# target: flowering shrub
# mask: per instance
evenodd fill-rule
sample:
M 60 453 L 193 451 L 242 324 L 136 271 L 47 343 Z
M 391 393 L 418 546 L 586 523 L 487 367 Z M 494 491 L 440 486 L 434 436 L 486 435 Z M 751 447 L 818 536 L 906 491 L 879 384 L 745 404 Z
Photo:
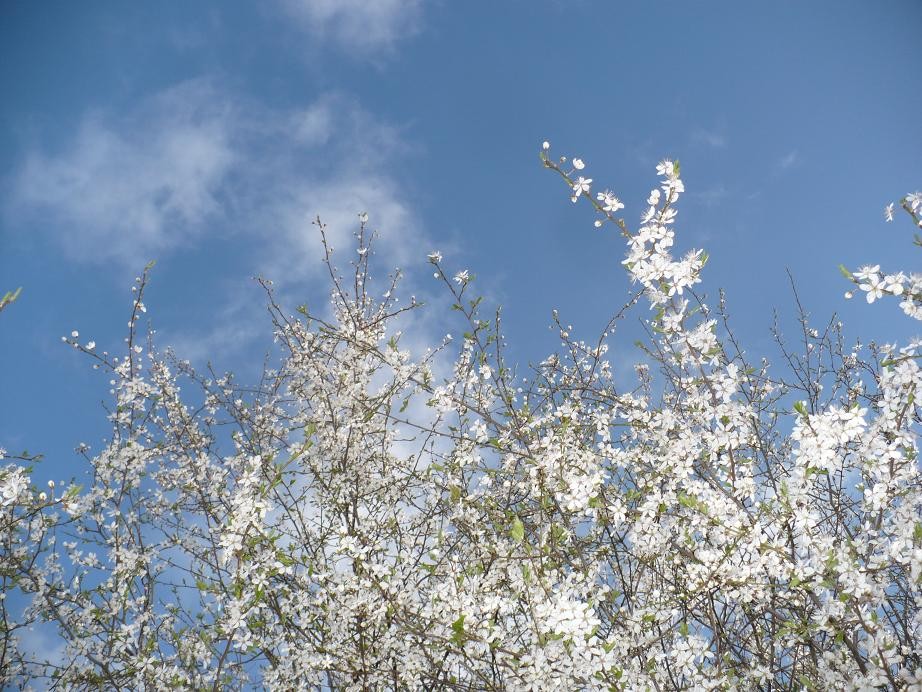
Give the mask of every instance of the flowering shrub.
M 506 361 L 499 317 L 484 317 L 468 271 L 448 272 L 439 253 L 428 256 L 467 329 L 457 347 L 448 337 L 416 359 L 403 346 L 394 321 L 420 305 L 398 301 L 396 279 L 380 300 L 369 291 L 369 236 L 362 218 L 353 275 L 347 280 L 333 266 L 323 225 L 318 223 L 332 283 L 331 318 L 303 307 L 286 314 L 264 280 L 282 359 L 254 386 L 239 385 L 232 375 L 201 371 L 137 338 L 147 273 L 137 279 L 126 354 L 115 357 L 73 335 L 65 340 L 110 374 L 114 399 L 111 440 L 91 461 L 92 483 L 38 492 L 16 457 L 0 472 L 0 578 L 3 582 L 0 664 L 6 684 L 145 689 L 264 686 L 273 689 L 865 689 L 922 687 L 922 497 L 916 443 L 919 343 L 869 353 L 845 347 L 837 323 L 817 331 L 803 321 L 804 353 L 779 343 L 788 366 L 783 374 L 746 362 L 720 308 L 712 309 L 694 293 L 708 258 L 702 250 L 673 256 L 677 203 L 684 190 L 678 162 L 663 161 L 636 231 L 616 214 L 625 206 L 611 191 L 594 192 L 583 161 L 552 160 L 546 143 L 541 161 L 565 180 L 572 200 L 591 203 L 599 225 L 612 224 L 627 242 L 626 269 L 640 289 L 618 315 L 644 300 L 653 310 L 646 353 L 657 368 L 640 367 L 634 390 L 616 387 L 604 332 L 594 344 L 573 339 L 560 322 L 561 348 L 520 379 Z M 866 267 L 847 275 L 869 299 L 900 295 L 905 313 L 920 318 L 920 278 Z M 51 660 L 22 646 L 20 630 L 27 625 L 53 626 L 65 649 Z M 437 376 L 436 360 L 453 353 L 450 376 Z M 918 225 L 920 195 L 901 202 Z

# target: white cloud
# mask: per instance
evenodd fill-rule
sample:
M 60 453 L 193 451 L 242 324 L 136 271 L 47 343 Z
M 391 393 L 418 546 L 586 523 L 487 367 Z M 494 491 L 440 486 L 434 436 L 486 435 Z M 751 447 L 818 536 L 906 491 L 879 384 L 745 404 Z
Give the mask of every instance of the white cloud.
M 724 148 L 728 145 L 726 137 L 716 132 L 700 128 L 693 131 L 691 138 L 693 143 L 704 145 L 714 148 Z
M 135 273 L 150 259 L 169 261 L 170 256 L 192 250 L 207 258 L 211 247 L 234 253 L 245 275 L 261 274 L 275 281 L 283 304 L 303 300 L 307 282 L 314 289 L 327 280 L 318 231 L 310 222 L 319 215 L 327 225 L 339 267 L 346 273 L 356 253 L 352 233 L 359 228 L 358 213 L 369 213 L 369 228 L 380 230 L 373 270 L 381 280 L 396 267 L 425 266 L 430 247 L 397 176 L 407 149 L 399 130 L 374 118 L 353 100 L 340 94 L 326 94 L 300 108 L 272 110 L 220 91 L 213 83 L 202 80 L 178 85 L 139 103 L 128 113 L 97 112 L 84 117 L 69 143 L 58 152 L 32 151 L 16 171 L 5 211 L 10 229 L 47 234 L 75 262 L 113 265 Z M 181 333 L 177 324 L 160 344 L 174 343 L 177 355 L 199 361 L 209 356 L 239 356 L 266 330 L 263 311 L 255 307 L 263 297 L 257 286 L 243 282 L 215 306 L 213 319 Z M 210 281 L 223 278 L 218 267 L 200 268 Z
M 412 248 L 422 255 L 418 228 L 392 174 L 394 157 L 405 149 L 397 130 L 374 119 L 349 98 L 335 94 L 324 95 L 302 108 L 277 112 L 225 95 L 207 81 L 194 81 L 175 86 L 140 103 L 127 115 L 98 112 L 84 117 L 70 143 L 57 153 L 29 152 L 15 177 L 5 210 L 14 227 L 23 232 L 39 229 L 50 234 L 74 261 L 121 264 L 136 272 L 148 261 L 191 246 L 238 234 L 250 237 L 261 253 L 251 267 L 284 276 L 314 274 L 306 256 L 318 257 L 318 234 L 310 231 L 310 221 L 319 214 L 330 227 L 338 246 L 347 246 L 359 212 L 369 212 L 375 227 L 385 231 L 380 245 L 387 263 L 405 263 Z
M 791 150 L 777 161 L 777 167 L 781 170 L 786 170 L 796 165 L 800 162 L 800 156 L 798 150 Z
M 277 201 L 273 210 L 277 231 L 273 251 L 261 269 L 264 274 L 284 281 L 286 277 L 312 275 L 322 268 L 318 251 L 320 234 L 313 222 L 318 216 L 325 225 L 328 241 L 335 249 L 334 260 L 345 269 L 349 261 L 356 259 L 354 234 L 359 228 L 358 213 L 367 212 L 369 216 L 368 227 L 382 231 L 374 243 L 375 265 L 381 272 L 425 260 L 426 246 L 417 222 L 392 181 L 382 175 L 372 176 L 355 173 L 347 174 L 342 177 L 309 185 L 291 185 L 286 199 Z
M 226 294 L 224 302 L 215 307 L 213 320 L 203 325 L 180 325 L 171 330 L 158 329 L 158 343 L 167 344 L 181 360 L 188 360 L 199 366 L 208 362 L 224 364 L 243 355 L 262 337 L 264 347 L 269 348 L 271 323 L 265 309 L 265 296 L 253 281 L 237 281 Z
M 390 50 L 398 40 L 416 33 L 419 28 L 422 0 L 282 0 L 282 5 L 290 16 L 303 23 L 315 38 L 336 43 L 352 52 L 365 55 L 381 50 Z
M 685 193 L 687 198 L 696 202 L 707 208 L 711 208 L 719 205 L 730 196 L 730 192 L 723 183 L 716 183 L 702 190 Z
M 205 230 L 206 222 L 221 214 L 219 188 L 237 160 L 230 141 L 230 112 L 207 83 L 190 82 L 158 94 L 126 117 L 114 118 L 98 113 L 85 116 L 69 146 L 55 156 L 39 150 L 28 155 L 16 178 L 8 208 L 21 226 L 50 224 L 63 247 L 76 259 L 102 262 L 116 260 L 138 267 L 155 256 L 195 238 Z
M 322 145 L 328 142 L 334 130 L 333 110 L 329 101 L 321 101 L 303 110 L 292 115 L 291 122 L 294 137 L 301 143 L 308 145 Z

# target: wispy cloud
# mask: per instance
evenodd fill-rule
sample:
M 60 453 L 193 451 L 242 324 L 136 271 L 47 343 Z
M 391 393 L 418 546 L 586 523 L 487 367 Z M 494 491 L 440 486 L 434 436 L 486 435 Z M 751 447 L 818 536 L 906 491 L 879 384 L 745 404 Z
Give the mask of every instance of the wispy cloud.
M 411 36 L 419 30 L 421 15 L 422 0 L 282 0 L 282 6 L 290 16 L 304 25 L 316 39 L 335 43 L 355 54 L 366 55 L 379 51 L 392 49 L 398 40 Z
M 692 131 L 691 140 L 694 144 L 704 145 L 713 148 L 725 148 L 728 142 L 725 136 L 716 132 L 700 128 Z
M 99 111 L 86 115 L 68 144 L 58 151 L 35 150 L 27 155 L 16 172 L 4 206 L 9 230 L 46 233 L 72 261 L 119 266 L 133 273 L 151 259 L 166 260 L 189 249 L 207 250 L 210 244 L 233 242 L 244 257 L 245 272 L 275 279 L 282 299 L 324 276 L 319 235 L 310 222 L 319 215 L 328 226 L 328 234 L 343 270 L 355 256 L 352 234 L 359 226 L 358 213 L 368 212 L 372 229 L 380 229 L 375 266 L 379 275 L 415 262 L 422 267 L 430 245 L 395 172 L 409 150 L 399 129 L 375 119 L 354 100 L 341 94 L 326 94 L 298 109 L 270 109 L 225 92 L 206 79 L 177 85 L 144 101 L 127 114 Z M 229 294 L 224 306 L 216 306 L 214 325 L 197 325 L 194 335 L 170 334 L 179 354 L 195 359 L 222 350 L 238 352 L 265 327 L 223 330 L 222 323 L 246 324 L 252 300 Z M 239 289 L 261 299 L 258 289 L 248 285 Z
M 723 183 L 717 183 L 699 191 L 694 191 L 686 193 L 687 198 L 708 208 L 711 208 L 720 204 L 730 195 L 729 191 Z
M 799 152 L 795 149 L 790 151 L 780 158 L 776 163 L 776 168 L 781 171 L 790 169 L 800 163 L 801 159 Z
M 54 154 L 34 150 L 26 158 L 15 180 L 6 210 L 21 227 L 34 223 L 49 224 L 56 229 L 55 235 L 72 257 L 80 260 L 119 261 L 136 265 L 194 238 L 205 230 L 207 222 L 221 214 L 220 186 L 238 161 L 230 141 L 233 116 L 228 104 L 204 82 L 189 82 L 158 94 L 131 113 L 119 118 L 100 112 L 88 114 L 77 129 L 75 137 L 65 149 Z
M 171 88 L 141 103 L 128 115 L 97 112 L 85 116 L 71 142 L 58 152 L 33 151 L 27 155 L 16 175 L 5 208 L 11 226 L 24 231 L 41 227 L 52 236 L 74 261 L 123 264 L 135 272 L 148 261 L 204 241 L 214 235 L 242 234 L 258 238 L 263 269 L 286 272 L 300 262 L 300 275 L 311 271 L 304 254 L 316 254 L 316 232 L 310 232 L 310 221 L 319 214 L 329 225 L 339 246 L 338 232 L 348 234 L 355 227 L 358 212 L 369 211 L 376 227 L 388 230 L 379 246 L 390 263 L 406 262 L 409 247 L 419 251 L 418 227 L 391 173 L 394 157 L 405 150 L 398 130 L 377 121 L 352 100 L 336 93 L 323 96 L 302 108 L 282 111 L 265 109 L 223 93 L 207 81 L 193 81 Z
M 318 230 L 312 224 L 318 216 L 325 225 L 328 240 L 343 264 L 355 259 L 355 244 L 352 234 L 359 227 L 358 213 L 368 212 L 370 228 L 383 230 L 375 243 L 376 266 L 390 268 L 405 266 L 414 260 L 423 261 L 427 247 L 422 241 L 422 234 L 412 212 L 400 196 L 392 181 L 382 176 L 365 176 L 348 174 L 343 177 L 310 185 L 296 185 L 288 188 L 286 198 L 276 202 L 272 211 L 277 230 L 274 252 L 267 258 L 262 270 L 266 275 L 280 277 L 310 274 L 319 268 L 320 258 L 317 249 Z
M 253 283 L 248 281 L 235 283 L 226 293 L 224 302 L 214 309 L 214 318 L 210 323 L 192 326 L 186 325 L 170 330 L 158 329 L 158 341 L 169 346 L 179 358 L 198 364 L 209 362 L 225 364 L 247 354 L 252 346 L 269 333 L 270 321 L 265 309 L 264 296 Z M 263 347 L 270 348 L 269 340 L 264 340 Z

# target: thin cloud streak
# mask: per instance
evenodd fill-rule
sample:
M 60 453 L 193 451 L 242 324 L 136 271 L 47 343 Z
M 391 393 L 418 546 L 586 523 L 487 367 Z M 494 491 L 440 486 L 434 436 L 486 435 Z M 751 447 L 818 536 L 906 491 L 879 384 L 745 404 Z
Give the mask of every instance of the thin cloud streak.
M 354 54 L 365 56 L 375 53 L 391 51 L 397 42 L 415 34 L 419 31 L 421 18 L 422 0 L 282 0 L 282 7 L 286 13 L 305 27 L 315 40 L 336 44 Z
M 778 160 L 776 165 L 779 170 L 783 171 L 791 168 L 800 163 L 801 159 L 798 151 L 796 149 L 790 151 Z
M 721 149 L 726 147 L 728 143 L 726 137 L 718 133 L 699 128 L 694 131 L 691 136 L 691 141 L 696 144 L 708 146 L 708 147 Z

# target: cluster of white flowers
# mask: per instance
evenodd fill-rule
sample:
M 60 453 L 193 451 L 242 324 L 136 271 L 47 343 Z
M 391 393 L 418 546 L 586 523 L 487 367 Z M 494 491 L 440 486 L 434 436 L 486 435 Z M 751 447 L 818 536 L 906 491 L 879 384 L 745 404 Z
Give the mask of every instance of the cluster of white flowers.
M 897 272 L 892 274 L 881 274 L 880 265 L 864 266 L 850 274 L 844 267 L 843 272 L 864 292 L 867 302 L 871 303 L 888 295 L 901 296 L 900 307 L 906 315 L 918 320 L 922 320 L 922 274 Z M 915 192 L 907 195 L 900 201 L 900 205 L 909 215 L 917 226 L 922 228 L 922 192 Z M 891 203 L 884 209 L 887 222 L 893 221 L 895 204 Z M 852 293 L 848 292 L 845 297 L 851 297 Z
M 695 291 L 707 257 L 701 250 L 675 258 L 677 203 L 684 189 L 677 162 L 664 160 L 635 231 L 616 215 L 625 205 L 610 189 L 594 195 L 581 158 L 552 160 L 544 143 L 543 163 L 564 178 L 570 199 L 590 203 L 597 224 L 613 223 L 628 244 L 625 265 L 655 314 L 636 388 L 628 392 L 615 381 L 625 364 L 607 361 L 607 333 L 588 343 L 553 315 L 563 346 L 522 378 L 507 362 L 498 320 L 481 315 L 469 270 L 449 271 L 437 251 L 428 258 L 452 298 L 463 332 L 452 364 L 445 362 L 450 337 L 418 358 L 400 345 L 404 313 L 420 306 L 397 302 L 396 281 L 373 295 L 366 264 L 373 255 L 361 215 L 354 280 L 344 281 L 333 266 L 330 309 L 291 316 L 276 304 L 269 281 L 266 287 L 282 359 L 253 386 L 240 385 L 231 374 L 202 373 L 135 337 L 147 275 L 135 286 L 127 351 L 121 359 L 64 337 L 112 376 L 112 437 L 93 458 L 89 487 L 49 485 L 49 492 L 34 495 L 27 469 L 12 463 L 0 470 L 0 575 L 28 606 L 18 610 L 1 598 L 0 669 L 8 686 L 48 682 L 62 688 L 471 689 L 865 689 L 918 687 L 922 668 L 922 493 L 916 436 L 922 378 L 918 343 L 871 352 L 846 349 L 822 330 L 805 327 L 802 359 L 785 350 L 791 373 L 748 362 Z M 874 265 L 848 275 L 872 302 L 886 295 L 900 295 L 908 315 L 922 316 L 919 275 L 884 274 Z M 24 649 L 15 632 L 35 624 L 57 629 L 65 653 L 56 661 Z M 900 205 L 918 215 L 922 196 L 907 196 Z M 328 265 L 332 251 L 318 221 Z
M 18 503 L 28 489 L 30 482 L 30 478 L 26 474 L 23 468 L 14 464 L 0 471 L 0 502 L 4 507 Z
M 879 264 L 872 266 L 866 266 L 854 272 L 854 276 L 859 282 L 858 287 L 867 294 L 866 299 L 869 304 L 880 298 L 885 294 L 900 295 L 904 293 L 904 284 L 907 280 L 906 276 L 901 273 L 881 276 Z M 913 279 L 914 284 L 917 279 Z
M 263 471 L 263 460 L 258 456 L 252 456 L 245 465 L 243 474 L 237 481 L 228 518 L 220 539 L 220 547 L 223 552 L 222 559 L 225 563 L 230 560 L 241 556 L 247 539 L 251 534 L 261 532 L 262 523 L 268 510 L 268 504 L 265 499 Z

